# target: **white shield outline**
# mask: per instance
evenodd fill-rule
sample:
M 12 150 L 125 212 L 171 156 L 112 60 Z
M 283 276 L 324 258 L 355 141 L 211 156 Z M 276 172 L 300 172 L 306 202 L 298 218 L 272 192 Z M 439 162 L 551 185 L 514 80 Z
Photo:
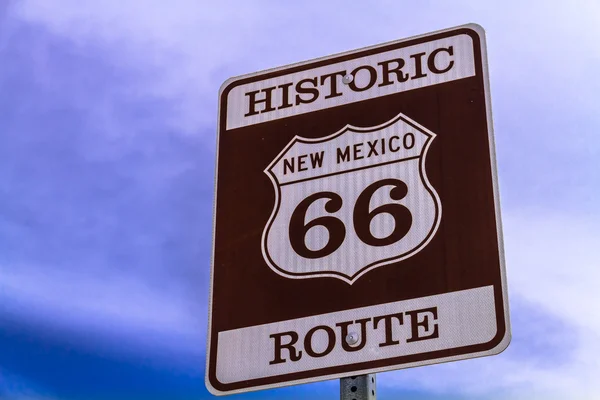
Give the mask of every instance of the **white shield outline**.
M 325 137 L 313 139 L 301 137 L 297 135 L 288 143 L 263 172 L 268 176 L 272 183 L 275 191 L 275 205 L 268 221 L 263 231 L 261 243 L 263 258 L 274 272 L 284 277 L 294 279 L 302 279 L 324 277 L 331 277 L 339 279 L 351 285 L 366 273 L 376 268 L 407 259 L 416 254 L 426 247 L 435 235 L 441 222 L 442 210 L 441 201 L 435 189 L 429 181 L 425 169 L 426 158 L 430 145 L 437 135 L 428 129 L 403 114 L 399 113 L 396 117 L 380 125 L 369 127 L 358 127 L 348 124 L 338 131 Z M 405 253 L 383 259 L 367 265 L 351 276 L 335 271 L 321 272 L 290 272 L 277 265 L 270 256 L 267 247 L 267 239 L 271 228 L 281 206 L 281 186 L 276 176 L 271 170 L 296 143 L 314 144 L 327 142 L 340 136 L 349 131 L 360 133 L 366 133 L 379 131 L 396 123 L 402 121 L 427 136 L 419 157 L 419 176 L 424 187 L 432 197 L 435 208 L 434 222 L 425 239 Z

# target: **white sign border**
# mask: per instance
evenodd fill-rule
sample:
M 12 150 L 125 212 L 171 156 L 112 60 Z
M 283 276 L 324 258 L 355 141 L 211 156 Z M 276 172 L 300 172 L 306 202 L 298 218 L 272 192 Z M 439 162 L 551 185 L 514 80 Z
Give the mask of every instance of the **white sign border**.
M 243 393 L 342 378 L 350 376 L 376 373 L 449 362 L 494 355 L 501 353 L 507 348 L 511 340 L 511 328 L 510 323 L 507 282 L 500 205 L 499 189 L 492 113 L 486 38 L 485 31 L 482 26 L 473 23 L 463 25 L 366 47 L 284 66 L 256 72 L 227 79 L 220 87 L 218 98 L 218 110 L 216 144 L 214 197 L 213 206 L 213 226 L 208 314 L 207 347 L 205 369 L 205 385 L 211 394 L 218 396 Z M 375 49 L 448 32 L 461 29 L 469 29 L 473 31 L 479 36 L 485 99 L 486 103 L 486 118 L 488 133 L 497 233 L 499 248 L 499 256 L 505 327 L 505 334 L 501 341 L 492 349 L 480 352 L 427 360 L 397 365 L 388 366 L 320 376 L 232 390 L 228 391 L 221 391 L 213 387 L 209 379 L 210 350 L 211 344 L 214 262 L 215 249 L 214 242 L 216 231 L 216 215 L 218 172 L 219 143 L 221 119 L 221 99 L 224 91 L 233 82 L 313 63 Z

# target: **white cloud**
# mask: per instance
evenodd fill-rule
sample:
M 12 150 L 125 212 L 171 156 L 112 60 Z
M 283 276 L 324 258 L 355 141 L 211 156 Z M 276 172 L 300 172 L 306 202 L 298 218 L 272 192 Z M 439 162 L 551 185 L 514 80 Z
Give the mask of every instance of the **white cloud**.
M 76 336 L 91 337 L 103 337 L 108 340 L 126 341 L 134 345 L 127 350 L 137 351 L 149 345 L 155 355 L 167 349 L 185 351 L 202 349 L 203 345 L 198 345 L 206 326 L 205 299 L 191 299 L 189 294 L 171 281 L 163 281 L 164 284 L 146 279 L 141 274 L 133 275 L 126 271 L 114 272 L 68 270 L 48 267 L 12 266 L 2 269 L 0 276 L 0 298 L 3 304 L 3 314 L 33 320 L 54 331 L 70 332 Z M 89 345 L 99 344 L 97 340 Z
M 156 97 L 172 101 L 175 109 L 171 117 L 171 125 L 185 132 L 197 132 L 199 125 L 206 127 L 216 116 L 216 88 L 225 77 L 220 68 L 234 64 L 242 57 L 248 56 L 245 44 L 257 38 L 259 31 L 256 27 L 264 23 L 260 8 L 250 6 L 243 2 L 238 3 L 225 1 L 200 3 L 186 0 L 167 3 L 155 0 L 142 2 L 126 1 L 84 2 L 67 0 L 52 3 L 41 1 L 18 3 L 14 13 L 26 21 L 40 24 L 52 33 L 68 39 L 83 53 L 96 49 L 107 51 L 111 56 L 106 62 L 116 67 L 132 71 L 140 76 L 140 82 L 124 90 L 128 96 L 136 96 L 141 99 Z

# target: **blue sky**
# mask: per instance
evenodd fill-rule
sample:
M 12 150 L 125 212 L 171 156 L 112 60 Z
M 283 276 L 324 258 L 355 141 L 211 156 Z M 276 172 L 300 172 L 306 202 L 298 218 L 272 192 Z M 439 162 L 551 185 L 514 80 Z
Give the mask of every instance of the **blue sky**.
M 0 398 L 11 400 L 99 399 L 209 399 L 203 382 L 211 232 L 217 93 L 222 82 L 228 77 L 476 21 L 486 29 L 501 193 L 513 335 L 511 347 L 499 356 L 380 374 L 377 381 L 381 399 L 600 399 L 600 293 L 600 252 L 600 188 L 600 106 L 596 96 L 600 91 L 600 5 L 594 1 L 539 2 L 420 1 L 329 2 L 112 0 L 89 2 L 74 0 L 4 0 L 0 8 Z M 338 382 L 325 382 L 232 397 L 254 399 L 337 398 Z

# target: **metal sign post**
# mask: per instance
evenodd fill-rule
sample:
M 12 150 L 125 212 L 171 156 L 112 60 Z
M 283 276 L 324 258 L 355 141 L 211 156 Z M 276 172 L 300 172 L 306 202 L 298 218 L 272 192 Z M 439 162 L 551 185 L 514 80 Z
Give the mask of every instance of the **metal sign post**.
M 349 377 L 340 379 L 340 400 L 376 400 L 376 374 L 368 374 Z
M 484 30 L 472 24 L 234 78 L 224 83 L 219 94 L 219 108 L 213 244 L 206 377 L 207 388 L 216 396 L 352 376 L 340 380 L 343 400 L 375 397 L 375 376 L 366 374 L 496 354 L 509 346 L 510 328 Z

